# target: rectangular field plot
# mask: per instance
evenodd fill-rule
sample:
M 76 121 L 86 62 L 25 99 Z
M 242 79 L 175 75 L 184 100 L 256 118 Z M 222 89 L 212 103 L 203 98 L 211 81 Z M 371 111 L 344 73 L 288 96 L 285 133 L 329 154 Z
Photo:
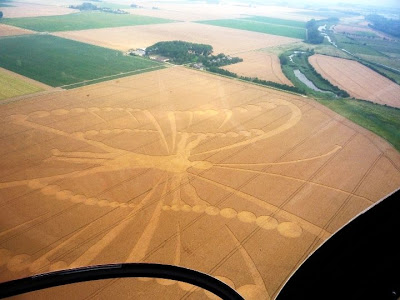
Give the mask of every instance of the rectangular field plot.
M 295 26 L 281 25 L 290 21 L 285 20 L 281 20 L 281 24 L 278 23 L 279 19 L 268 18 L 260 17 L 251 17 L 253 18 L 239 19 L 213 20 L 203 21 L 199 21 L 199 23 L 212 25 L 231 28 L 264 33 L 301 39 L 304 39 L 306 31 L 304 27 Z
M 165 19 L 143 16 L 139 16 L 127 14 L 124 15 L 98 12 L 83 12 L 85 13 L 80 13 L 56 16 L 21 18 L 2 19 L 1 23 L 41 32 L 47 32 L 66 31 L 99 28 L 117 27 L 126 26 L 143 25 L 165 23 L 173 22 L 172 21 Z
M 9 75 L 4 72 L 0 69 L 0 100 L 23 95 L 34 93 L 43 90 L 41 88 L 17 78 Z
M 130 56 L 124 56 L 121 52 L 82 43 L 48 35 L 27 35 L 16 37 L 7 37 L 1 39 L 0 57 L 0 67 L 4 68 L 54 87 L 59 87 L 72 88 L 65 85 L 92 83 L 116 78 L 157 69 L 164 67 L 161 63 Z

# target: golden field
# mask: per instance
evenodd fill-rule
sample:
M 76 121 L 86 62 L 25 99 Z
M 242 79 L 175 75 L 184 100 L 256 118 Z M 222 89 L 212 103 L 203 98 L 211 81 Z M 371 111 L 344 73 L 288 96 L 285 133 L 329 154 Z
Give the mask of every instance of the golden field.
M 58 36 L 100 46 L 123 51 L 133 48 L 145 48 L 154 44 L 160 41 L 165 41 L 180 40 L 188 42 L 207 44 L 212 45 L 215 53 L 235 54 L 235 53 L 254 50 L 286 44 L 298 41 L 298 39 L 253 32 L 196 23 L 184 22 L 177 22 L 175 23 L 133 26 L 113 28 L 82 30 L 78 31 L 59 32 L 54 34 Z
M 388 79 L 356 61 L 322 55 L 313 55 L 308 59 L 311 64 L 322 76 L 333 84 L 348 92 L 353 97 L 367 100 L 384 105 L 384 104 L 399 108 L 400 106 L 400 86 Z
M 243 62 L 238 63 L 222 67 L 224 69 L 242 76 L 251 77 L 256 77 L 260 79 L 279 83 L 294 86 L 285 76 L 282 71 L 279 59 L 279 57 L 275 54 L 259 51 L 251 51 L 237 54 L 237 56 L 243 59 Z
M 179 67 L 165 69 L 67 91 L 47 94 L 0 106 L 1 127 L 0 186 L 1 225 L 0 240 L 0 280 L 4 281 L 51 270 L 96 264 L 126 262 L 150 262 L 180 265 L 208 273 L 232 285 L 246 299 L 272 299 L 294 270 L 327 238 L 356 215 L 400 186 L 400 155 L 387 142 L 334 113 L 310 99 Z M 178 299 L 185 297 L 209 299 L 210 295 L 188 285 L 164 280 L 136 280 L 120 279 L 67 286 L 29 294 L 30 300 L 45 297 L 63 299 L 92 297 L 100 299 L 133 297 L 137 299 L 159 298 Z

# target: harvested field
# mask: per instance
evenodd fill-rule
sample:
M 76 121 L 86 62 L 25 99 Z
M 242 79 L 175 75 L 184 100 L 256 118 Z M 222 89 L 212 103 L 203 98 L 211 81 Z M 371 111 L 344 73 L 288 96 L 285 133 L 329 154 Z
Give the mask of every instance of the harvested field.
M 13 2 L 11 7 L 2 7 L 1 10 L 4 14 L 3 18 L 21 18 L 30 17 L 49 16 L 64 15 L 74 13 L 77 11 L 69 8 L 56 5 L 37 4 L 31 3 Z
M 132 48 L 144 48 L 152 45 L 160 41 L 165 41 L 180 40 L 190 42 L 208 44 L 213 46 L 215 53 L 233 54 L 239 52 L 247 51 L 290 43 L 297 41 L 297 39 L 276 36 L 252 32 L 246 32 L 238 30 L 202 24 L 181 22 L 177 23 L 161 24 L 141 26 L 98 29 L 55 33 L 55 35 L 109 48 L 125 51 Z
M 243 59 L 243 62 L 235 64 L 222 67 L 224 69 L 242 76 L 251 77 L 257 77 L 264 80 L 275 82 L 292 86 L 294 85 L 286 78 L 282 72 L 279 59 L 277 55 L 259 51 L 251 51 L 237 54 L 237 56 Z
M 17 27 L 12 26 L 3 24 L 0 24 L 0 37 L 7 36 L 11 36 L 28 34 L 32 34 L 33 32 L 34 31 L 19 28 Z
M 400 107 L 400 86 L 365 66 L 355 61 L 321 55 L 314 55 L 309 58 L 310 62 L 319 73 L 333 84 L 348 92 L 353 97 L 370 101 L 395 107 Z
M 121 262 L 149 262 L 175 264 L 212 274 L 234 286 L 246 300 L 273 298 L 287 278 L 318 245 L 354 216 L 400 186 L 400 154 L 380 138 L 344 119 L 313 100 L 181 67 L 174 67 L 76 89 L 39 96 L 0 106 L 0 178 L 0 261 L 2 265 L 1 281 L 62 268 Z M 209 295 L 187 285 L 163 280 L 112 280 L 55 288 L 26 295 L 31 299 L 50 299 L 91 298 L 180 299 L 186 295 L 196 299 L 209 299 Z

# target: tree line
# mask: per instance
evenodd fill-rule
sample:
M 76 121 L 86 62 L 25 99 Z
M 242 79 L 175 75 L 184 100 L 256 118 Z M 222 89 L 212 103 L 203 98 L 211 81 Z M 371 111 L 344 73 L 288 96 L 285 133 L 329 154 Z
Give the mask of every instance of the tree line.
M 390 19 L 388 19 L 382 16 L 378 15 L 374 14 L 376 15 L 367 15 L 366 20 L 371 22 L 373 24 L 369 24 L 368 26 L 374 29 L 378 30 L 396 37 L 400 37 L 400 20 Z
M 315 19 L 312 19 L 306 23 L 307 34 L 305 42 L 312 44 L 319 44 L 323 43 L 324 39 L 324 37 L 318 29 L 319 26 L 326 24 L 333 23 L 337 23 L 340 19 L 333 17 L 330 18 L 316 21 Z

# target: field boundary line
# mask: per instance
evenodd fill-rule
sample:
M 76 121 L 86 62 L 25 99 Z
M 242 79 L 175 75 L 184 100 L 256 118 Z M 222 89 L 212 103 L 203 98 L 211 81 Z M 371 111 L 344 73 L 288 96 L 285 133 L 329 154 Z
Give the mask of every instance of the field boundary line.
M 270 25 L 277 26 L 292 28 L 307 30 L 306 29 L 305 27 L 301 27 L 288 25 L 280 24 L 265 22 L 254 20 L 244 18 L 242 19 L 233 19 L 236 20 L 245 21 L 249 22 L 253 22 L 257 23 Z
M 282 92 L 289 93 L 298 96 L 308 98 L 308 96 L 290 91 L 282 89 L 279 89 L 279 88 L 266 85 L 264 85 L 250 81 L 245 80 L 238 78 L 228 76 L 217 73 L 207 71 L 203 70 L 199 70 L 188 67 L 184 65 L 186 68 L 193 70 L 210 74 L 215 75 L 229 79 L 239 81 L 241 82 L 250 84 L 265 88 L 276 90 Z
M 126 75 L 132 73 L 143 71 L 147 70 L 154 69 L 162 67 L 165 67 L 165 65 L 161 65 L 157 66 L 146 68 L 136 70 L 132 71 L 117 73 L 119 74 L 109 75 L 97 78 L 74 83 L 60 86 L 56 87 L 58 88 L 63 88 L 71 86 L 76 85 L 82 84 L 104 79 L 119 76 Z

